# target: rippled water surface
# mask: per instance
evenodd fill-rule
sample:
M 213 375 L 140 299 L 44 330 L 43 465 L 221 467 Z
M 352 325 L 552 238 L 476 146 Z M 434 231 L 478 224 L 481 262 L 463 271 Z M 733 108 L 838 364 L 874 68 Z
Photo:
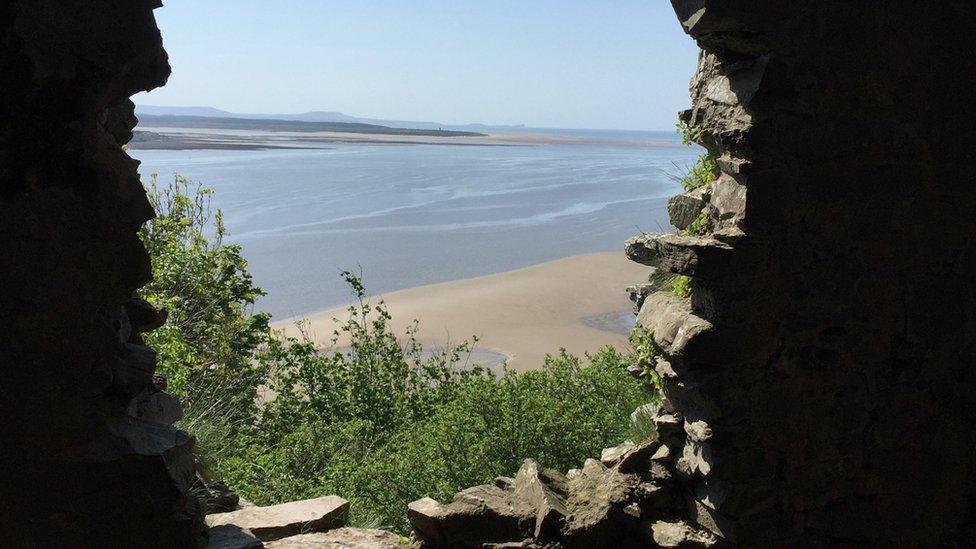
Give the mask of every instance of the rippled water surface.
M 672 176 L 691 163 L 698 152 L 670 139 L 640 146 L 564 145 L 480 146 L 339 144 L 329 149 L 250 151 L 131 151 L 141 162 L 144 181 L 152 171 L 164 178 L 176 171 L 215 190 L 214 205 L 223 210 L 231 241 L 241 244 L 257 283 L 269 293 L 258 305 L 281 319 L 349 302 L 350 295 L 337 276 L 344 269 L 362 270 L 371 294 L 415 286 L 500 272 L 581 253 L 620 250 L 624 240 L 642 230 L 654 231 L 668 228 L 665 199 L 679 190 Z

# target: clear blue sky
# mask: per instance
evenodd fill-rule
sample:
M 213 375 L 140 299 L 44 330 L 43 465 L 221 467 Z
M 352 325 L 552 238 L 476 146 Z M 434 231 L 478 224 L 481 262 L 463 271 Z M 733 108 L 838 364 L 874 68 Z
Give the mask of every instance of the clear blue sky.
M 236 112 L 293 113 L 315 110 L 339 111 L 356 116 L 461 124 L 474 122 L 554 127 L 638 129 L 673 129 L 676 112 L 689 104 L 687 85 L 696 63 L 697 47 L 682 31 L 667 0 L 168 0 L 156 13 L 175 73 L 166 88 L 134 97 L 138 104 L 178 106 L 210 106 Z

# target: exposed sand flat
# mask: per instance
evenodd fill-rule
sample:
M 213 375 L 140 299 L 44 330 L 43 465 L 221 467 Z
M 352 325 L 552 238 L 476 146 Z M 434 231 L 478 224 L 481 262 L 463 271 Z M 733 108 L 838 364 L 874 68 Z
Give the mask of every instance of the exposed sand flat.
M 382 296 L 393 317 L 393 328 L 401 335 L 414 318 L 420 321 L 419 339 L 425 346 L 440 347 L 477 335 L 480 339 L 478 348 L 507 355 L 509 366 L 517 370 L 533 369 L 541 365 L 545 354 L 556 352 L 561 346 L 578 355 L 611 344 L 625 349 L 628 337 L 611 321 L 601 328 L 603 318 L 618 318 L 632 307 L 624 289 L 646 278 L 649 269 L 626 259 L 621 251 L 579 255 L 509 272 L 397 291 Z M 334 326 L 332 318 L 346 319 L 349 315 L 343 307 L 307 316 L 317 343 L 328 345 Z M 292 319 L 275 324 L 293 336 L 298 333 Z
M 138 126 L 137 131 L 149 132 L 164 137 L 144 142 L 132 142 L 131 147 L 138 149 L 231 149 L 250 150 L 256 148 L 274 149 L 279 148 L 328 148 L 336 143 L 355 144 L 427 145 L 444 145 L 515 146 L 507 140 L 496 139 L 489 135 L 475 136 L 437 136 L 321 131 L 266 131 L 185 127 L 166 127 Z
M 524 135 L 490 134 L 467 136 L 436 136 L 322 131 L 267 131 L 148 125 L 136 127 L 137 131 L 153 133 L 157 137 L 145 141 L 135 140 L 129 146 L 134 149 L 177 150 L 210 149 L 246 150 L 265 149 L 328 148 L 336 144 L 371 144 L 481 146 L 526 146 L 552 144 L 567 145 L 595 145 L 628 147 L 655 146 L 680 147 L 680 142 L 664 140 L 612 139 L 572 136 L 522 134 Z

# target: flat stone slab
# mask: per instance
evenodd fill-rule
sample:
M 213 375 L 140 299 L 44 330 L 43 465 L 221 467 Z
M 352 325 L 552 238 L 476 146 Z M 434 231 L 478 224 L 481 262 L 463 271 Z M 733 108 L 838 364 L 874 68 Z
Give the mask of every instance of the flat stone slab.
M 349 502 L 337 496 L 327 496 L 313 499 L 292 502 L 266 507 L 250 507 L 231 512 L 207 515 L 207 524 L 212 527 L 224 525 L 234 525 L 251 532 L 254 536 L 263 541 L 273 541 L 300 534 L 322 532 L 343 526 L 347 518 Z
M 264 547 L 268 549 L 404 549 L 405 545 L 400 545 L 398 536 L 387 531 L 344 527 L 323 533 L 302 534 L 267 543 Z
M 702 238 L 678 234 L 643 234 L 625 241 L 625 254 L 630 260 L 645 265 L 655 267 L 665 272 L 680 274 L 703 279 L 712 279 L 727 275 L 729 271 L 730 252 L 733 250 L 732 246 L 713 238 Z

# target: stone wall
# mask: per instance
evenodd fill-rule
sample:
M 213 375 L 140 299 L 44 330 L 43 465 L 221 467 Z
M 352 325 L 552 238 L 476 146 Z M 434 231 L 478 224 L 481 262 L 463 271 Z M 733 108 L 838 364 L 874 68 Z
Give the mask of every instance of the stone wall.
M 692 106 L 680 119 L 703 130 L 701 141 L 717 159 L 722 172 L 710 188 L 673 201 L 672 218 L 690 222 L 699 212 L 685 210 L 705 198 L 712 229 L 702 237 L 679 234 L 639 235 L 626 244 L 630 259 L 693 279 L 690 297 L 635 288 L 640 323 L 663 350 L 655 363 L 668 399 L 656 415 L 659 440 L 603 452 L 610 470 L 593 461 L 569 480 L 556 471 L 520 476 L 525 486 L 544 486 L 533 492 L 506 481 L 461 492 L 449 505 L 423 500 L 411 504 L 411 522 L 432 547 L 467 546 L 503 541 L 524 546 L 596 547 L 706 545 L 727 542 L 749 545 L 812 546 L 837 543 L 882 546 L 968 546 L 976 535 L 976 444 L 972 422 L 976 414 L 976 285 L 976 231 L 973 139 L 976 116 L 970 109 L 976 88 L 976 57 L 971 54 L 971 30 L 976 27 L 976 7 L 970 2 L 804 0 L 795 2 L 704 0 L 671 0 L 681 23 L 703 49 L 691 84 Z
M 202 525 L 199 506 L 186 487 L 192 475 L 192 439 L 162 421 L 173 421 L 158 379 L 154 384 L 155 354 L 143 344 L 138 334 L 161 325 L 165 315 L 132 297 L 135 290 L 151 279 L 149 259 L 136 231 L 153 214 L 137 175 L 137 164 L 121 150 L 135 124 L 131 94 L 163 85 L 170 70 L 152 12 L 160 0 L 8 0 L 0 4 L 0 256 L 0 327 L 0 522 L 0 544 L 10 547 L 115 546 L 190 546 L 198 543 Z
M 972 281 L 976 267 L 976 189 L 973 185 L 973 94 L 976 68 L 970 40 L 976 17 L 972 2 L 731 2 L 715 0 L 672 0 L 682 25 L 703 49 L 691 87 L 693 107 L 680 115 L 688 124 L 704 128 L 703 144 L 718 156 L 722 174 L 712 189 L 710 203 L 714 232 L 702 238 L 644 235 L 628 243 L 632 259 L 694 277 L 690 300 L 659 293 L 646 298 L 639 319 L 666 351 L 656 369 L 664 376 L 674 415 L 684 422 L 674 467 L 687 485 L 689 517 L 728 540 L 785 545 L 837 542 L 887 545 L 954 544 L 973 539 L 976 457 L 972 422 L 976 392 L 976 298 Z

